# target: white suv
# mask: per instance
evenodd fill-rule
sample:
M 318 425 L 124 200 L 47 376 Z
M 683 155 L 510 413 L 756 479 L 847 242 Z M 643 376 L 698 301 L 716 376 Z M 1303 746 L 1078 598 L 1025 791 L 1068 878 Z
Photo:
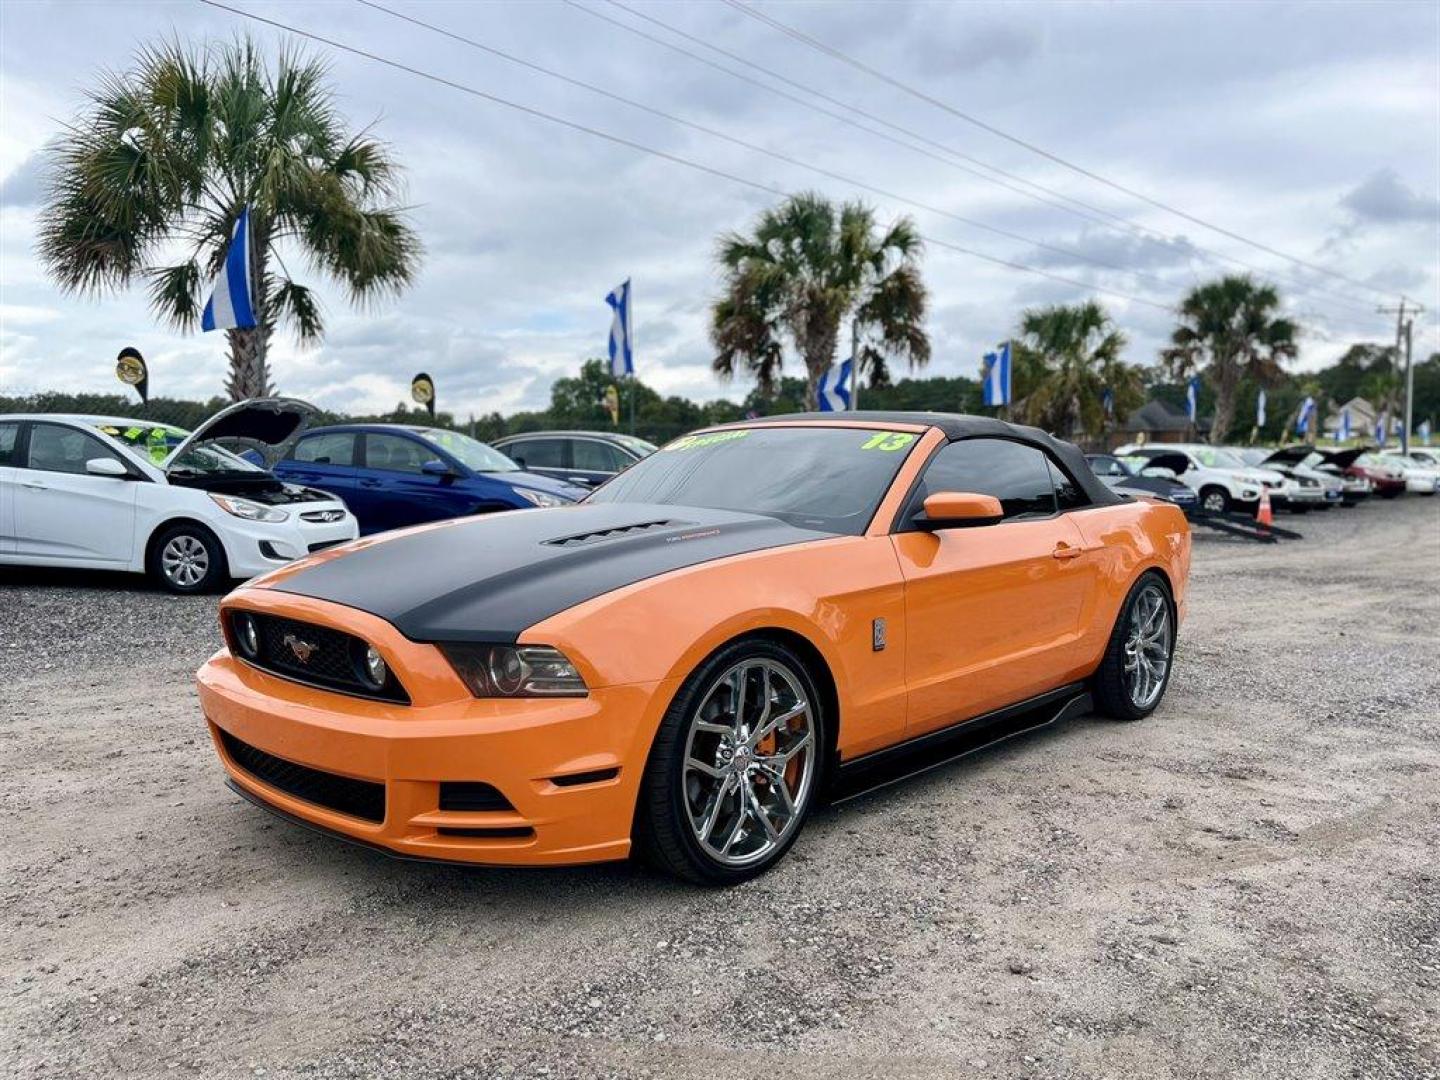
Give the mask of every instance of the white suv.
M 1179 453 L 1188 460 L 1188 468 L 1176 478 L 1199 494 L 1201 510 L 1211 513 L 1221 513 L 1234 509 L 1253 511 L 1258 505 L 1262 490 L 1268 490 L 1272 501 L 1285 503 L 1285 476 L 1271 470 L 1247 466 L 1241 459 L 1226 449 L 1200 444 L 1151 443 L 1122 446 L 1114 452 L 1119 456 L 1151 457 Z
M 288 399 L 256 399 L 222 410 L 193 433 L 142 419 L 50 414 L 0 415 L 0 564 L 149 572 L 161 586 L 179 594 L 210 590 L 234 577 L 250 577 L 359 536 L 357 522 L 341 500 L 326 492 L 281 482 L 271 472 L 213 443 L 222 438 L 262 453 L 288 444 L 304 427 L 314 408 Z

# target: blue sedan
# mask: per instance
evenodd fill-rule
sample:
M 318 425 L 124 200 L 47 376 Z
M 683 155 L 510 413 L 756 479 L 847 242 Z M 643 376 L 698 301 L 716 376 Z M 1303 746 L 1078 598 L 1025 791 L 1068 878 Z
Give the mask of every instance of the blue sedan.
M 588 494 L 588 489 L 523 471 L 508 457 L 486 444 L 456 432 L 408 425 L 352 424 L 307 430 L 273 471 L 284 480 L 340 495 L 358 520 L 362 535 L 437 520 L 503 510 L 571 504 Z

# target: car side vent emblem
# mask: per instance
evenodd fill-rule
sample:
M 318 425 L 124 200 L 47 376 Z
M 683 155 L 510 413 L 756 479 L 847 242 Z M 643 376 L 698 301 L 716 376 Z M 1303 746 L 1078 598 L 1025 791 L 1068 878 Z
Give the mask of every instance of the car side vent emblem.
M 628 525 L 542 541 L 549 546 L 571 547 L 600 542 L 679 524 L 670 520 L 659 520 Z

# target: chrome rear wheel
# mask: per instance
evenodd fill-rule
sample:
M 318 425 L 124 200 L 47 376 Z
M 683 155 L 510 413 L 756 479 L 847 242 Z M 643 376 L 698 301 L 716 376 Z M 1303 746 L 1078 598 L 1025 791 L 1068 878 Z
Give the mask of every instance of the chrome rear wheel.
M 1171 659 L 1173 633 L 1169 600 L 1158 583 L 1150 580 L 1135 594 L 1130 609 L 1123 646 L 1123 680 L 1130 702 L 1137 710 L 1147 711 L 1154 707 L 1164 689 Z

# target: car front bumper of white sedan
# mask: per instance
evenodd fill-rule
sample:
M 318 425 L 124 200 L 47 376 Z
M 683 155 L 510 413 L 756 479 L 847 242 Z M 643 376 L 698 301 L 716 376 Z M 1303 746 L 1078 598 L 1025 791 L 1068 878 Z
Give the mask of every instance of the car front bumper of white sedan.
M 233 519 L 220 538 L 225 547 L 231 577 L 251 578 L 317 551 L 356 539 L 359 534 L 357 519 L 349 511 L 334 504 L 320 503 L 289 507 L 288 520 L 272 523 Z

